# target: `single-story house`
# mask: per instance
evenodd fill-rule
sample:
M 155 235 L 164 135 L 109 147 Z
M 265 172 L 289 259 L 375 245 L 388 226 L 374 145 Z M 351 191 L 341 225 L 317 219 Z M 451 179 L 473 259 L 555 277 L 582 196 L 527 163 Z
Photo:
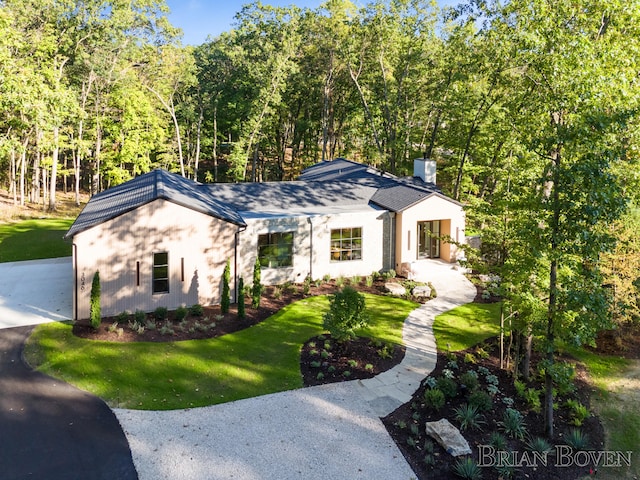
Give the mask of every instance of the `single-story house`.
M 64 237 L 73 241 L 74 319 L 89 318 L 91 282 L 96 271 L 100 272 L 102 313 L 106 316 L 138 310 L 151 311 L 160 306 L 170 309 L 197 304 L 207 305 L 220 303 L 223 271 L 228 260 L 231 268 L 233 298 L 240 277 L 251 283 L 254 263 L 258 258 L 262 266 L 262 283 L 270 285 L 288 282 L 301 282 L 306 278 L 364 276 L 376 271 L 410 272 L 413 265 L 423 259 L 436 258 L 455 263 L 459 254 L 456 243 L 464 243 L 465 216 L 461 204 L 442 194 L 435 183 L 435 161 L 415 160 L 413 177 L 400 178 L 352 161 L 337 159 L 319 163 L 305 170 L 298 180 L 288 182 L 201 184 L 160 169 L 148 173 L 92 197 Z

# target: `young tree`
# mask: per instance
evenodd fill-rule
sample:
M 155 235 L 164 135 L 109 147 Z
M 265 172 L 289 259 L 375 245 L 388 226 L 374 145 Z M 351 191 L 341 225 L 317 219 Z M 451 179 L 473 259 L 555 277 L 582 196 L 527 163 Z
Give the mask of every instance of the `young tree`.
M 369 320 L 366 314 L 365 297 L 352 287 L 347 286 L 331 297 L 329 311 L 323 316 L 324 328 L 329 331 L 334 339 L 339 342 L 351 339 L 355 336 L 354 330 L 366 326 Z
M 238 317 L 242 319 L 246 317 L 245 308 L 245 302 L 244 285 L 244 281 L 243 277 L 240 277 L 238 283 L 238 292 L 237 311 Z
M 253 271 L 253 283 L 251 291 L 252 291 L 252 308 L 257 309 L 260 305 L 261 297 L 263 290 L 263 286 L 261 283 L 261 266 L 258 258 L 256 258 Z
M 101 287 L 100 282 L 99 273 L 97 270 L 94 275 L 92 280 L 92 284 L 90 294 L 90 324 L 94 329 L 98 329 L 102 320 L 101 315 Z
M 230 304 L 230 262 L 231 261 L 227 260 L 226 265 L 223 272 L 222 284 L 221 307 L 221 313 L 225 314 L 229 312 Z
M 516 178 L 519 194 L 510 209 L 515 235 L 515 249 L 521 256 L 511 255 L 507 262 L 512 276 L 512 289 L 521 298 L 537 298 L 532 311 L 539 311 L 539 302 L 543 302 L 546 310 L 542 322 L 530 327 L 543 338 L 545 383 L 544 417 L 546 434 L 553 437 L 553 387 L 556 374 L 555 357 L 558 339 L 578 344 L 592 341 L 597 331 L 609 325 L 609 292 L 604 287 L 601 272 L 601 255 L 615 245 L 608 226 L 623 214 L 626 203 L 620 178 L 614 174 L 613 166 L 625 160 L 625 133 L 628 120 L 638 108 L 638 91 L 625 88 L 636 77 L 640 60 L 639 32 L 640 12 L 629 10 L 615 2 L 600 0 L 561 1 L 551 4 L 535 0 L 514 0 L 503 6 L 496 2 L 486 15 L 490 20 L 486 24 L 498 41 L 510 42 L 523 86 L 520 92 L 527 102 L 518 102 L 520 109 L 509 112 L 521 147 L 520 153 L 528 168 L 522 180 Z

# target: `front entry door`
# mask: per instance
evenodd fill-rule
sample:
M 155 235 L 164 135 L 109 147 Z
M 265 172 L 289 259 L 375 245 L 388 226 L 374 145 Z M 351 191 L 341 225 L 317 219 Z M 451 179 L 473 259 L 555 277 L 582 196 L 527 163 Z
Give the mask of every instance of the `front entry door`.
M 418 222 L 418 259 L 439 258 L 440 256 L 440 220 L 430 221 Z

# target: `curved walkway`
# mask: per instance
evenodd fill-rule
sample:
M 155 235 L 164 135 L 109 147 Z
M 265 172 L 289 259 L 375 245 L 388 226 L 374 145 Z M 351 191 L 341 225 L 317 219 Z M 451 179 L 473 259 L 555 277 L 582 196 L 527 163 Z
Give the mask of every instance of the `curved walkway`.
M 410 399 L 420 382 L 435 367 L 436 351 L 431 325 L 436 315 L 473 300 L 476 291 L 472 284 L 449 264 L 429 261 L 429 268 L 418 280 L 433 282 L 439 296 L 412 312 L 405 322 L 403 334 L 407 350 L 404 360 L 396 367 L 372 379 L 333 384 L 290 391 L 197 409 L 165 411 L 114 410 L 127 436 L 140 480 L 175 479 L 267 480 L 306 479 L 338 480 L 349 479 L 412 479 L 415 475 L 379 419 Z

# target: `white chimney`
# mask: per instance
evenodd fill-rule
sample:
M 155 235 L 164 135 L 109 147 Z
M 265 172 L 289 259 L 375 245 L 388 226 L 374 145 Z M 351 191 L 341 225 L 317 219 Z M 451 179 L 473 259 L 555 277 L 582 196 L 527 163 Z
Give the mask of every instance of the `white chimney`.
M 429 183 L 436 184 L 436 161 L 422 158 L 414 160 L 414 171 L 413 176 L 421 178 L 424 182 Z

